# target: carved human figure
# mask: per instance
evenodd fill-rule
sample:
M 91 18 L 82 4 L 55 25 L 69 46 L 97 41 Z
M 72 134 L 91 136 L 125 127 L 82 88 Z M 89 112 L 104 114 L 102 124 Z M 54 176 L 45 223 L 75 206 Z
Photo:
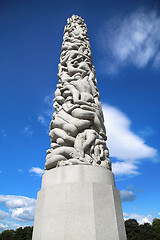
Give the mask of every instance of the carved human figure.
M 102 109 L 99 94 L 97 87 L 97 82 L 94 65 L 93 67 L 91 50 L 86 25 L 81 17 L 74 15 L 67 21 L 69 23 L 65 26 L 62 46 L 61 51 L 60 62 L 58 66 L 58 73 L 59 83 L 57 84 L 57 88 L 55 92 L 54 104 L 53 105 L 55 109 L 50 125 L 50 131 L 49 135 L 51 139 L 51 148 L 47 152 L 46 162 L 45 166 L 46 170 L 56 167 L 75 164 L 85 164 L 101 166 L 111 169 L 111 163 L 108 150 L 106 146 L 106 133 Z
M 75 140 L 74 147 L 76 150 L 77 156 L 74 157 L 78 157 L 80 159 L 85 157 L 85 153 L 89 153 L 87 151 L 88 149 L 95 140 L 97 136 L 97 134 L 95 130 L 91 129 L 85 129 L 84 131 L 80 132 L 77 136 Z

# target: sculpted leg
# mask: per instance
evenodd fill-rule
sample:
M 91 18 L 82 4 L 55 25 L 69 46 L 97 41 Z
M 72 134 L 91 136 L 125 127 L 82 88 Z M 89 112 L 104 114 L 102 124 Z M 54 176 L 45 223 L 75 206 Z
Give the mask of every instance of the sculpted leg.
M 78 131 L 78 130 L 74 125 L 63 120 L 62 118 L 57 117 L 51 121 L 50 130 L 55 129 L 53 128 L 58 128 L 62 129 L 68 134 L 74 137 L 75 136 L 77 135 Z
M 76 118 L 71 115 L 67 113 L 63 110 L 61 110 L 58 114 L 58 116 L 69 123 L 73 124 L 78 130 L 79 131 L 80 131 L 87 128 L 91 125 L 91 122 L 88 120 L 84 120 Z
M 47 170 L 56 166 L 58 162 L 59 161 L 68 159 L 72 156 L 74 155 L 75 151 L 76 150 L 72 147 L 62 146 L 64 147 L 59 147 L 55 149 L 50 149 L 47 151 L 47 155 L 46 160 L 45 169 L 47 169 Z
M 74 109 L 71 114 L 73 117 L 81 119 L 89 119 L 93 120 L 95 116 L 95 113 L 90 111 L 84 110 L 80 108 L 81 109 L 77 108 L 79 109 Z
M 91 145 L 95 140 L 97 136 L 97 133 L 94 131 L 96 130 L 88 129 L 84 131 L 83 132 L 78 134 L 75 140 L 74 148 L 75 148 L 77 153 L 77 157 L 82 158 L 86 157 L 85 156 L 86 151 Z
M 46 157 L 45 169 L 48 170 L 52 168 L 56 167 L 56 166 L 58 162 L 63 160 L 64 162 L 66 159 L 64 156 L 60 155 L 54 155 L 56 156 L 48 157 L 50 156 Z
M 56 142 L 57 138 L 61 138 L 65 141 L 70 145 L 73 145 L 75 140 L 75 138 L 71 136 L 69 136 L 64 130 L 57 128 L 55 128 L 51 130 L 49 134 L 49 135 L 52 140 L 52 142 Z
M 88 111 L 80 108 L 81 109 L 74 109 L 71 114 L 72 116 L 76 118 L 88 120 L 92 120 L 94 126 L 97 130 L 98 134 L 100 132 L 104 132 L 105 128 L 101 127 L 104 125 L 102 125 L 100 120 L 95 112 Z

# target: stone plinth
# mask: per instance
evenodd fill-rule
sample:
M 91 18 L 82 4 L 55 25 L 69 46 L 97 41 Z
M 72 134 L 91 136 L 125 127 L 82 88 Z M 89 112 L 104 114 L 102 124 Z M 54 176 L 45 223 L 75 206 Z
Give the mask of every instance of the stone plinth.
M 42 181 L 42 188 L 38 194 L 33 235 L 33 240 L 126 240 L 126 236 L 125 231 L 121 204 L 119 192 L 115 187 L 114 177 L 112 172 L 109 170 L 98 166 L 76 165 L 74 166 L 66 166 L 52 169 L 44 173 Z

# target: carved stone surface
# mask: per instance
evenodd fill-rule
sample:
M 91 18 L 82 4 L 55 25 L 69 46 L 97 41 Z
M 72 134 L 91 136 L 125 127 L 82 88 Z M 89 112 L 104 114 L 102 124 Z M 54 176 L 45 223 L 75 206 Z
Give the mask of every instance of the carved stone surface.
M 68 167 L 54 168 L 44 173 L 43 177 L 41 190 L 38 194 L 32 240 L 126 240 L 126 237 L 124 224 L 121 204 L 119 192 L 115 187 L 113 174 L 110 170 L 96 166 L 77 165 Z
M 98 165 L 107 168 L 111 171 L 111 162 L 109 158 L 109 153 L 106 144 L 106 134 L 103 115 L 99 94 L 97 87 L 97 82 L 95 73 L 95 69 L 93 65 L 91 50 L 86 25 L 81 17 L 74 15 L 66 21 L 69 23 L 65 26 L 59 66 L 58 67 L 58 72 L 59 82 L 58 82 L 53 105 L 55 110 L 50 126 L 50 131 L 49 135 L 51 139 L 51 148 L 47 152 L 45 168 L 47 170 L 55 167 L 69 165 Z
M 68 24 L 65 28 L 58 74 L 59 80 L 55 94 L 54 105 L 55 111 L 50 126 L 51 147 L 47 152 L 46 162 L 45 166 L 46 170 L 43 176 L 41 189 L 38 194 L 37 200 L 32 240 L 118 240 L 126 240 L 125 230 L 119 191 L 115 188 L 114 176 L 111 170 L 111 164 L 108 150 L 106 146 L 106 137 L 101 106 L 99 99 L 99 93 L 96 84 L 95 70 L 92 62 L 92 58 L 86 25 L 80 17 L 74 15 L 68 20 Z M 58 166 L 73 165 L 68 167 L 60 167 Z

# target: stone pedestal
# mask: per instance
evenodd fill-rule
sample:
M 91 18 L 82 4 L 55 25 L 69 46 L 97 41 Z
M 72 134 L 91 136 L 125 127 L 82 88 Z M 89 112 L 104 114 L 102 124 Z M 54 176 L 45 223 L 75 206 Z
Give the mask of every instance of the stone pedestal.
M 38 194 L 35 217 L 33 236 L 32 240 L 126 240 L 126 235 L 125 231 L 120 197 L 119 192 L 115 187 L 114 176 L 111 171 L 98 166 L 76 165 L 55 168 L 45 172 L 43 176 L 42 187 Z

